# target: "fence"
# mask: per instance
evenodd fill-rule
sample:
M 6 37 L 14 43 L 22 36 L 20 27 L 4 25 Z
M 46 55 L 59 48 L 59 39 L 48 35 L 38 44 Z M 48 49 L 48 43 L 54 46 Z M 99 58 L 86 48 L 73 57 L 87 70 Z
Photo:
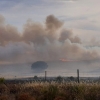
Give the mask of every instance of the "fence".
M 45 81 L 47 79 L 45 78 L 52 77 L 59 77 L 57 76 L 66 77 L 77 77 L 79 80 L 79 76 L 81 78 L 87 78 L 85 77 L 90 78 L 96 77 L 99 78 L 100 77 L 100 73 L 89 73 L 80 71 L 79 73 L 79 70 L 75 70 L 74 72 L 60 71 L 52 71 L 48 70 L 50 71 L 44 71 L 40 73 L 34 73 L 36 72 L 30 73 L 12 73 L 4 74 L 6 73 L 2 74 L 4 73 L 0 74 L 0 77 L 3 77 L 9 79 L 25 78 L 30 78 L 31 76 L 31 78 L 35 76 L 40 77 L 44 77 Z

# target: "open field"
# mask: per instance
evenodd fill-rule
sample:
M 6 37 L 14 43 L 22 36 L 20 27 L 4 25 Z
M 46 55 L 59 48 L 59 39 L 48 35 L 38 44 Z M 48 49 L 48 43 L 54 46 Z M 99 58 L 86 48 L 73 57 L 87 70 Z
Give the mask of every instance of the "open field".
M 86 83 L 81 82 L 80 84 L 75 82 L 68 82 L 70 83 L 66 82 L 62 83 L 63 82 L 58 83 L 60 82 L 25 82 L 27 83 L 23 82 L 25 83 L 1 83 L 0 86 L 0 100 L 100 100 L 100 83 Z

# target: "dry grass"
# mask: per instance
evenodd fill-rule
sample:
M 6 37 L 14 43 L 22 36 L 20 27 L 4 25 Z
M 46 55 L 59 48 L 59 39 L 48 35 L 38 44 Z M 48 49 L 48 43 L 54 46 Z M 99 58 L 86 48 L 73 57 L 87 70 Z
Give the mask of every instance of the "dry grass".
M 38 83 L 34 82 L 34 83 L 16 84 L 0 84 L 0 100 L 100 100 L 100 85 L 99 83 L 95 83 L 95 84 L 93 83 L 89 84 L 91 83 L 86 84 L 88 83 L 79 83 L 81 84 L 75 83 L 60 83 L 62 84 L 51 82 L 53 83 Z

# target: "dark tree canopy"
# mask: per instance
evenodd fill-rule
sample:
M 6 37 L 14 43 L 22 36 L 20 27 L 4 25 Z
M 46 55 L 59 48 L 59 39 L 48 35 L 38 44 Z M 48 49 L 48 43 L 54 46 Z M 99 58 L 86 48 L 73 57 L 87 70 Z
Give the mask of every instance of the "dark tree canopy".
M 46 62 L 42 61 L 36 61 L 38 62 L 34 62 L 31 66 L 31 68 L 32 68 L 34 72 L 41 72 L 45 70 L 48 66 Z

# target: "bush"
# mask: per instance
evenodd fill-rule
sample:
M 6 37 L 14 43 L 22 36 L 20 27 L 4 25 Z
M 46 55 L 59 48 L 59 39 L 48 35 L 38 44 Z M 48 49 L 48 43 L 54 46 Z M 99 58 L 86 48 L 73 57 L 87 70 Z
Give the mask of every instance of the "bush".
M 61 96 L 57 96 L 57 98 L 56 96 L 54 100 L 66 100 L 66 98 Z
M 59 76 L 56 78 L 57 82 L 61 83 L 63 80 L 64 79 L 60 76 Z
M 17 95 L 16 100 L 35 100 L 34 96 L 33 98 L 29 93 L 21 93 Z
M 1 95 L 0 98 L 0 100 L 8 100 L 9 97 L 6 95 Z
M 9 93 L 9 89 L 8 88 L 5 84 L 1 84 L 0 87 L 0 94 L 5 94 Z
M 45 98 L 40 100 L 44 100 L 54 100 L 54 99 L 58 93 L 58 87 L 53 85 L 50 85 L 46 87 L 41 90 L 43 96 L 42 95 L 42 99 L 44 97 Z
M 4 78 L 0 78 L 0 84 L 1 84 L 5 83 L 5 79 Z

